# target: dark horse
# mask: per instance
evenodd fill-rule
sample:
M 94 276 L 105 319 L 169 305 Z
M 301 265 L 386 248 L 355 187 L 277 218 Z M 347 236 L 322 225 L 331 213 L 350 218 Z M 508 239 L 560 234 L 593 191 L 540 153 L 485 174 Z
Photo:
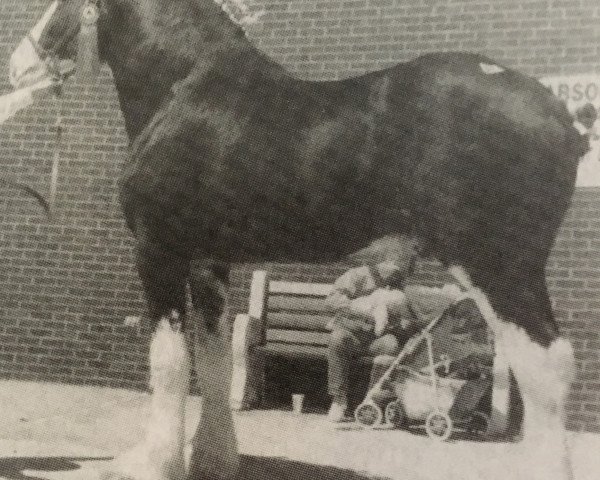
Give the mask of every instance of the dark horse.
M 534 466 L 528 478 L 569 478 L 569 467 L 562 413 L 574 362 L 570 344 L 559 336 L 545 282 L 544 270 L 551 247 L 573 194 L 578 161 L 588 148 L 586 137 L 579 134 L 566 107 L 538 82 L 474 53 L 432 53 L 390 68 L 342 81 L 320 82 L 298 80 L 254 47 L 218 0 L 62 0 L 53 5 L 40 36 L 27 39 L 36 58 L 13 54 L 11 75 L 16 84 L 57 59 L 75 58 L 82 6 L 98 12 L 97 32 L 100 57 L 112 70 L 131 145 L 131 156 L 121 180 L 121 200 L 126 219 L 137 240 L 137 263 L 153 322 L 183 318 L 192 259 L 207 261 L 201 275 L 191 278 L 194 306 L 208 314 L 206 335 L 199 343 L 219 345 L 217 322 L 212 320 L 222 304 L 216 293 L 227 278 L 227 263 L 250 261 L 330 262 L 362 250 L 362 256 L 376 255 L 383 238 L 394 247 L 386 251 L 404 256 L 416 243 L 419 253 L 439 259 L 472 294 L 495 333 L 497 345 L 506 353 L 523 395 L 525 412 L 524 435 L 543 457 L 529 459 Z M 205 411 L 196 438 L 190 478 L 230 477 L 236 456 L 230 415 L 224 383 L 204 389 Z M 199 358 L 198 368 L 221 368 L 229 359 L 223 354 L 222 358 Z

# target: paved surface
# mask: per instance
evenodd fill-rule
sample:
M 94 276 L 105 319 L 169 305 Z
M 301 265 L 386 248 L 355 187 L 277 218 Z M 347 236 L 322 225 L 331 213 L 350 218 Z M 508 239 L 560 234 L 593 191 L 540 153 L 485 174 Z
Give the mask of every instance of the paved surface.
M 372 431 L 362 430 L 349 423 L 336 427 L 328 424 L 322 415 L 294 415 L 290 412 L 276 411 L 256 411 L 237 414 L 236 423 L 241 451 L 244 455 L 244 479 L 277 480 L 337 479 L 352 480 L 379 478 L 426 480 L 501 480 L 528 477 L 514 473 L 524 461 L 531 463 L 532 456 L 516 443 L 462 440 L 440 443 L 418 434 L 384 429 Z M 98 478 L 98 471 L 108 464 L 110 458 L 133 446 L 143 433 L 144 418 L 148 415 L 149 395 L 122 390 L 25 382 L 1 381 L 0 386 L 0 478 L 12 480 L 36 479 L 93 480 Z M 575 480 L 600 480 L 600 435 L 578 434 L 570 437 L 575 467 Z M 188 419 L 188 436 L 192 434 L 201 410 L 200 398 L 190 398 Z

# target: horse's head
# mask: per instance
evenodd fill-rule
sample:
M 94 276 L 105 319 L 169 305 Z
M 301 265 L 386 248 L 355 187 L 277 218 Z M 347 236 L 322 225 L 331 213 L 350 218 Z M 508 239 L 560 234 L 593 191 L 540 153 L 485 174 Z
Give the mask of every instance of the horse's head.
M 73 71 L 78 51 L 78 45 L 81 41 L 81 34 L 87 31 L 96 36 L 97 32 L 95 27 L 100 18 L 105 0 L 55 0 L 45 12 L 42 17 L 29 33 L 22 40 L 13 53 L 10 60 L 10 82 L 15 87 L 22 87 L 27 86 L 49 76 L 62 76 Z

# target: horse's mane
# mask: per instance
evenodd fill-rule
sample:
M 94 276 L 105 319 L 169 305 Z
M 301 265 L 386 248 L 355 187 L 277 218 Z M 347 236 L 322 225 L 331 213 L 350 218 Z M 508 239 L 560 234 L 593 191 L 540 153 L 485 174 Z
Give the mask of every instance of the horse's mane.
M 201 12 L 206 12 L 205 7 L 211 0 L 187 0 L 179 2 L 175 1 L 170 5 L 162 5 L 168 8 L 159 8 L 155 11 L 148 9 L 144 14 L 151 18 L 151 28 L 146 29 L 146 37 L 141 43 L 142 49 L 158 51 L 162 50 L 182 53 L 191 60 L 197 57 L 194 47 L 199 42 L 205 41 L 201 39 L 210 31 L 209 37 L 214 38 L 210 19 L 202 18 L 204 28 L 199 28 L 199 26 L 192 23 L 183 23 L 182 19 L 186 14 L 185 7 L 196 4 Z M 212 0 L 226 14 L 232 24 L 247 36 L 248 34 L 247 27 L 256 22 L 264 12 L 260 11 L 252 13 L 245 0 Z M 136 4 L 141 5 L 140 0 L 133 0 Z M 212 26 L 219 30 L 218 22 Z M 232 36 L 230 42 L 234 40 Z
M 256 23 L 260 17 L 264 14 L 263 10 L 253 13 L 252 13 L 245 0 L 213 0 L 216 4 L 220 6 L 233 22 L 245 30 L 247 26 Z

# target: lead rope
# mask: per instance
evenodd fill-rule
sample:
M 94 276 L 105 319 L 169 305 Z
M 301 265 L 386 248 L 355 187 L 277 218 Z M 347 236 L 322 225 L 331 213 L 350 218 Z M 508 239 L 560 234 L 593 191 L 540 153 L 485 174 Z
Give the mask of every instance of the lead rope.
M 59 169 L 60 155 L 62 146 L 63 128 L 63 117 L 62 90 L 62 85 L 58 84 L 52 98 L 55 105 L 56 116 L 55 129 L 56 134 L 54 148 L 52 163 L 50 186 L 49 202 L 50 214 L 55 207 Z

